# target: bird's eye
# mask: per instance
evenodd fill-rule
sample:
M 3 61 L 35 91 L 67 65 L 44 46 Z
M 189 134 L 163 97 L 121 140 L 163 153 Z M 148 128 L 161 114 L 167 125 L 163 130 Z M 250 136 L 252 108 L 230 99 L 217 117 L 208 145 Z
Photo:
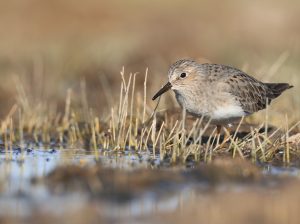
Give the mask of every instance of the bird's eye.
M 185 78 L 186 77 L 186 73 L 181 73 L 180 76 L 181 78 Z

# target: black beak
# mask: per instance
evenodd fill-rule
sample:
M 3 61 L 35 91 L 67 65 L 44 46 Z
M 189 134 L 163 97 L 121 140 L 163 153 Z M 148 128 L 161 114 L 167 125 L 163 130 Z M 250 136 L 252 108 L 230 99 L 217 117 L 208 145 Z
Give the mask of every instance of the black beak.
M 170 89 L 171 89 L 172 86 L 170 82 L 166 82 L 168 83 L 162 87 L 153 97 L 152 100 L 154 100 L 161 95 L 166 92 Z

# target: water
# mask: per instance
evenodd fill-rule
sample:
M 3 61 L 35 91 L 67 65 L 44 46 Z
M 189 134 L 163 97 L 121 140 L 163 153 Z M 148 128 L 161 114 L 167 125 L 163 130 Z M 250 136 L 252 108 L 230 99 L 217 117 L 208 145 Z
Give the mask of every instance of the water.
M 160 165 L 159 157 L 154 158 L 149 152 L 142 152 L 138 153 L 130 151 L 121 152 L 105 151 L 99 152 L 99 158 L 96 160 L 94 155 L 83 150 L 66 149 L 62 150 L 39 150 L 35 149 L 22 152 L 16 150 L 10 153 L 0 153 L 0 181 L 2 190 L 0 192 L 0 215 L 5 215 L 10 214 L 14 216 L 26 217 L 37 211 L 61 215 L 68 211 L 72 210 L 77 211 L 91 204 L 91 199 L 89 195 L 83 192 L 69 192 L 63 195 L 56 195 L 51 193 L 45 184 L 32 184 L 32 178 L 38 178 L 43 177 L 60 165 L 73 164 L 77 164 L 94 165 L 100 162 L 105 167 L 117 168 L 124 170 L 129 170 L 143 168 L 150 168 L 154 165 Z M 192 183 L 181 183 L 173 187 L 165 189 L 156 189 L 146 190 L 137 197 L 124 203 L 117 204 L 116 202 L 104 200 L 97 200 L 96 204 L 108 218 L 128 218 L 137 217 L 154 214 L 158 211 L 163 212 L 167 212 L 174 211 L 185 204 L 193 200 L 196 194 L 199 194 L 199 184 Z M 298 177 L 300 176 L 300 170 L 297 168 L 281 168 L 270 166 L 266 166 L 261 170 L 264 175 L 278 176 L 283 175 Z M 239 185 L 235 190 L 240 190 Z
M 63 213 L 65 208 L 69 209 L 79 209 L 85 206 L 89 202 L 88 195 L 77 193 L 70 193 L 66 194 L 62 197 L 51 194 L 45 185 L 33 185 L 31 182 L 32 178 L 37 178 L 45 176 L 57 166 L 69 164 L 79 164 L 94 165 L 97 161 L 94 155 L 87 153 L 83 150 L 64 149 L 66 150 L 28 150 L 21 153 L 18 149 L 10 153 L 0 153 L 0 181 L 2 188 L 0 195 L 0 215 L 9 214 L 20 216 L 25 216 L 29 215 L 37 209 L 42 209 L 42 212 Z M 137 154 L 129 152 L 121 153 L 117 153 L 113 151 L 99 153 L 98 163 L 100 161 L 103 166 L 122 169 L 131 169 L 146 168 L 150 166 L 148 161 L 151 156 L 145 152 Z M 123 205 L 115 209 L 115 205 L 106 203 L 106 208 L 107 214 L 113 216 L 116 214 L 128 213 L 128 209 L 132 211 L 132 214 L 138 214 L 140 213 L 138 204 L 143 204 L 146 212 L 150 207 L 154 207 L 151 194 L 146 194 L 137 203 L 136 199 L 126 206 Z
M 283 175 L 287 176 L 300 177 L 300 169 L 296 167 L 281 167 L 269 165 L 265 165 L 267 166 L 264 166 L 263 173 L 268 175 L 279 176 L 283 176 Z

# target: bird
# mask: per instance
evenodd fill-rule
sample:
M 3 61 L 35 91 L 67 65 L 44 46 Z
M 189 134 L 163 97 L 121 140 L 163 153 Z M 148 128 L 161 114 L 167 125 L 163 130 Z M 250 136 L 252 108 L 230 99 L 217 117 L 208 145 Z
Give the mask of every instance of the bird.
M 207 63 L 199 63 L 192 59 L 183 59 L 177 61 L 171 65 L 168 71 L 168 82 L 153 96 L 152 100 L 154 100 L 166 92 L 171 89 L 175 92 L 175 96 L 180 106 L 193 116 L 198 117 L 204 117 L 216 126 L 218 135 L 223 127 L 229 127 L 235 121 L 263 109 L 286 90 L 294 87 L 287 83 L 265 83 L 260 81 L 238 69 L 227 65 Z

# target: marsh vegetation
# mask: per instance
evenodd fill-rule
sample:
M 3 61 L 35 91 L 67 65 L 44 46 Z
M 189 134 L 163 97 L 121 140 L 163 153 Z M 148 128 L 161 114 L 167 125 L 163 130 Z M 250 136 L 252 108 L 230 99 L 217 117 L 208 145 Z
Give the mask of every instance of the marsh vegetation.
M 299 69 L 299 40 L 300 32 L 297 28 L 300 12 L 299 2 L 293 1 L 289 4 L 278 1 L 218 3 L 218 7 L 208 0 L 188 5 L 181 1 L 159 3 L 135 1 L 131 3 L 88 1 L 84 3 L 64 1 L 39 2 L 30 1 L 23 3 L 2 2 L 0 6 L 0 26 L 6 31 L 1 35 L 0 52 L 0 212 L 0 223 L 51 223 L 55 222 L 90 223 L 102 222 L 115 223 L 180 223 L 184 222 L 229 223 L 296 223 L 298 219 L 299 199 L 300 134 Z M 195 118 L 182 112 L 172 94 L 168 93 L 155 102 L 150 99 L 167 79 L 166 73 L 169 65 L 178 58 L 192 57 L 202 62 L 208 61 L 233 65 L 266 82 L 288 82 L 295 86 L 265 110 L 236 123 L 226 144 L 221 145 L 214 126 L 200 118 Z M 219 138 L 224 137 L 224 130 Z M 186 26 L 193 23 L 195 27 Z

